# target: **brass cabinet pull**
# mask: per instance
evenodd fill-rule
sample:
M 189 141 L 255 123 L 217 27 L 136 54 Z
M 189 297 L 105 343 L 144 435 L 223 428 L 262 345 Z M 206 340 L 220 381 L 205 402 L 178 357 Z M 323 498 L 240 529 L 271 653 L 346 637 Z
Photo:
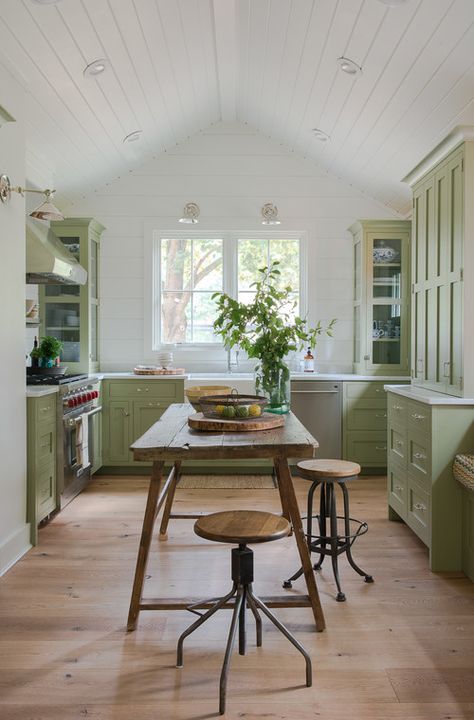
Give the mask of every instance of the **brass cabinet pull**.
M 443 377 L 449 377 L 450 369 L 450 364 L 452 364 L 448 361 L 447 361 L 443 363 Z
M 130 415 L 130 413 L 125 411 L 123 408 L 121 409 L 123 414 L 125 417 L 129 417 Z
M 387 413 L 383 413 L 381 414 L 376 414 L 375 417 L 380 418 L 385 418 L 387 417 Z
M 374 448 L 378 451 L 385 451 L 387 450 L 387 446 L 377 446 Z
M 427 510 L 426 506 L 421 503 L 415 503 L 414 505 L 414 509 L 424 512 Z

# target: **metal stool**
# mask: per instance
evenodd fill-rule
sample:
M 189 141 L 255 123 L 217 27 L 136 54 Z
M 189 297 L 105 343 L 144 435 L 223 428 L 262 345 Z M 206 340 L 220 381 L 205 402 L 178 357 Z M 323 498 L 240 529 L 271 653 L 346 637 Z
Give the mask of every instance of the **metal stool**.
M 220 512 L 199 518 L 194 525 L 194 531 L 198 535 L 209 540 L 226 543 L 237 543 L 239 547 L 232 549 L 232 572 L 233 588 L 228 594 L 220 598 L 214 598 L 191 605 L 187 609 L 199 615 L 199 619 L 183 632 L 179 638 L 177 648 L 177 668 L 183 667 L 183 640 L 200 626 L 235 595 L 232 617 L 220 679 L 219 704 L 219 712 L 221 716 L 225 711 L 227 678 L 237 627 L 239 627 L 239 655 L 245 655 L 246 645 L 246 634 L 245 611 L 247 604 L 256 620 L 256 646 L 262 646 L 262 624 L 258 610 L 262 611 L 296 648 L 304 657 L 306 664 L 306 686 L 312 686 L 312 672 L 310 656 L 302 646 L 258 597 L 254 595 L 252 588 L 253 576 L 253 552 L 246 544 L 273 541 L 287 536 L 291 531 L 290 525 L 285 518 L 267 512 L 237 511 Z M 204 613 L 200 613 L 196 608 L 211 602 L 215 604 Z
M 349 506 L 349 499 L 346 482 L 357 479 L 360 472 L 360 465 L 348 461 L 324 459 L 299 462 L 297 466 L 300 476 L 312 481 L 307 500 L 307 539 L 309 551 L 319 553 L 319 560 L 313 565 L 314 570 L 320 569 L 326 554 L 331 556 L 333 570 L 338 592 L 336 599 L 340 602 L 346 601 L 346 597 L 341 588 L 338 569 L 338 556 L 345 552 L 351 566 L 359 575 L 364 576 L 365 582 L 372 583 L 374 578 L 361 569 L 355 562 L 352 556 L 351 548 L 356 539 L 368 531 L 368 524 L 350 517 Z M 343 495 L 344 515 L 338 517 L 336 507 L 336 495 L 334 491 L 335 484 L 339 485 Z M 320 485 L 320 510 L 318 515 L 313 515 L 313 494 Z M 283 583 L 283 587 L 292 588 L 292 582 L 304 574 L 301 567 L 294 575 Z M 313 536 L 312 527 L 313 516 L 318 522 L 319 534 Z M 344 534 L 339 536 L 337 524 L 338 519 L 344 521 Z M 328 518 L 330 526 L 328 535 L 326 524 Z M 351 533 L 351 522 L 356 531 Z

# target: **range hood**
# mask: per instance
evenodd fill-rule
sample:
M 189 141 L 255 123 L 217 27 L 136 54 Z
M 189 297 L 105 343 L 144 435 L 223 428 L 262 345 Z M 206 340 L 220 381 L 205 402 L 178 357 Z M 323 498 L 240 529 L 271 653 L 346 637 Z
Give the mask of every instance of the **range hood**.
M 26 283 L 33 284 L 63 283 L 68 284 L 85 284 L 87 280 L 87 273 L 77 260 L 64 246 L 51 229 L 38 222 L 26 220 Z

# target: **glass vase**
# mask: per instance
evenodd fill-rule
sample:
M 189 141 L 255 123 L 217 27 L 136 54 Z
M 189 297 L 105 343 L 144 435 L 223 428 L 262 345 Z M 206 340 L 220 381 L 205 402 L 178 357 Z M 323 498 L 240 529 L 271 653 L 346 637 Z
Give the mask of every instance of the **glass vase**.
M 277 361 L 273 364 L 260 362 L 255 369 L 255 394 L 263 396 L 268 400 L 268 404 L 264 411 L 280 414 L 287 414 L 290 410 L 290 372 L 288 367 L 283 361 Z

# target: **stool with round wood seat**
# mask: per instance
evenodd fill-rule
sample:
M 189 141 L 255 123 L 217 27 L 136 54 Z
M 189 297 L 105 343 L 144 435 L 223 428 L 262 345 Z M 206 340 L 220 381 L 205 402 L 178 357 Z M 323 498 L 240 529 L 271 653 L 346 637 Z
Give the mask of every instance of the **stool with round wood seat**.
M 187 608 L 201 617 L 183 632 L 179 638 L 177 649 L 177 667 L 183 667 L 183 640 L 200 626 L 235 596 L 231 621 L 220 679 L 219 706 L 220 715 L 225 711 L 227 676 L 237 628 L 239 628 L 239 655 L 245 655 L 246 641 L 245 609 L 249 607 L 256 621 L 256 646 L 262 646 L 262 629 L 261 620 L 258 610 L 262 611 L 271 621 L 299 651 L 304 657 L 306 664 L 306 686 L 312 686 L 312 672 L 310 656 L 302 646 L 258 597 L 254 595 L 252 587 L 253 577 L 253 552 L 246 544 L 261 543 L 280 539 L 290 534 L 291 530 L 289 523 L 285 518 L 266 512 L 237 510 L 215 513 L 199 518 L 194 525 L 194 531 L 199 536 L 212 541 L 238 544 L 238 548 L 233 548 L 231 552 L 232 590 L 225 596 L 200 602 Z M 212 607 L 202 614 L 195 608 L 213 602 Z
M 332 459 L 318 459 L 297 463 L 298 475 L 313 482 L 308 492 L 307 507 L 307 538 L 309 551 L 320 554 L 314 566 L 315 571 L 320 569 L 326 554 L 331 556 L 333 570 L 338 592 L 336 599 L 341 602 L 347 599 L 342 591 L 338 572 L 338 556 L 344 552 L 352 568 L 369 583 L 373 583 L 373 577 L 361 569 L 355 562 L 352 556 L 351 548 L 356 539 L 368 531 L 367 523 L 350 517 L 349 506 L 349 497 L 346 483 L 357 479 L 361 469 L 357 463 Z M 340 487 L 343 497 L 344 516 L 337 516 L 335 485 Z M 313 498 L 316 487 L 320 487 L 320 509 L 318 515 L 313 515 Z M 304 574 L 301 567 L 294 575 L 283 583 L 284 588 L 292 588 L 292 582 Z M 319 534 L 313 534 L 312 526 L 313 517 L 318 521 Z M 343 520 L 344 534 L 338 534 L 338 520 Z M 329 519 L 329 533 L 326 527 Z

